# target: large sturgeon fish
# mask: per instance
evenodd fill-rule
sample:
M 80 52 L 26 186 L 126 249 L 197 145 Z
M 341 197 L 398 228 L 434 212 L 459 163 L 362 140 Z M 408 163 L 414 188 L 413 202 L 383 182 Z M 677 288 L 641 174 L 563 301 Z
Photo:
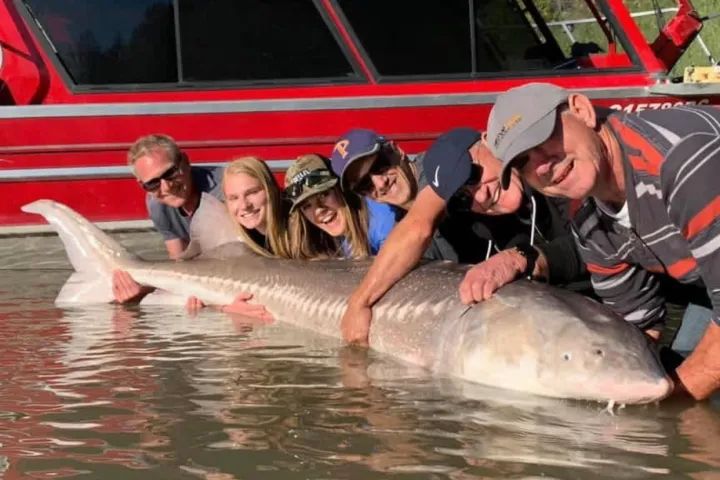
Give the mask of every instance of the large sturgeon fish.
M 519 281 L 502 288 L 489 300 L 469 308 L 461 304 L 456 289 L 466 270 L 460 266 L 439 262 L 421 265 L 391 289 L 375 307 L 369 339 L 369 347 L 440 375 L 456 377 L 481 384 L 545 396 L 623 403 L 645 403 L 660 400 L 670 392 L 671 384 L 644 334 L 596 302 L 576 294 L 537 283 Z M 39 200 L 24 206 L 23 211 L 41 214 L 58 231 L 75 271 L 57 297 L 56 304 L 86 304 L 112 301 L 111 278 L 113 269 L 127 270 L 138 282 L 186 297 L 193 294 L 208 304 L 229 304 L 238 292 L 249 292 L 278 319 L 325 335 L 340 336 L 339 322 L 348 297 L 366 271 L 369 263 L 337 260 L 307 262 L 264 258 L 252 253 L 240 243 L 228 243 L 189 261 L 143 262 L 71 208 L 49 200 Z

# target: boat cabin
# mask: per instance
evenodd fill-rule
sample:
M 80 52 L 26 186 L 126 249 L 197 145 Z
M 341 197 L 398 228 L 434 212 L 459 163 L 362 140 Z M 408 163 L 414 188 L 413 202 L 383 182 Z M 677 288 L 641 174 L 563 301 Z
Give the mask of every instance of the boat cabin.
M 535 0 L 445 0 L 439 3 L 398 0 L 4 0 L 0 1 L 0 178 L 3 200 L 0 205 L 0 228 L 7 232 L 39 221 L 37 216 L 23 214 L 18 207 L 37 198 L 49 198 L 66 203 L 94 221 L 125 227 L 147 218 L 143 195 L 126 164 L 126 150 L 136 138 L 151 133 L 166 133 L 175 138 L 194 164 L 219 164 L 238 156 L 259 155 L 280 175 L 297 155 L 312 152 L 328 155 L 336 138 L 350 127 L 369 127 L 399 142 L 409 154 L 420 152 L 443 131 L 456 126 L 483 128 L 496 95 L 506 89 L 529 81 L 548 81 L 585 93 L 602 105 L 628 111 L 668 107 L 680 103 L 720 103 L 720 89 L 673 83 L 667 74 L 702 26 L 689 1 L 680 1 L 676 14 L 656 36 L 647 39 L 621 0 L 581 0 L 558 2 Z

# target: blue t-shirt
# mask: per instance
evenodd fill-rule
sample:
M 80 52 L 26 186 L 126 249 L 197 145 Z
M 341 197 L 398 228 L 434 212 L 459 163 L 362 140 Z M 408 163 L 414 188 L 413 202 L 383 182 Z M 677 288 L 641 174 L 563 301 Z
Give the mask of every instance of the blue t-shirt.
M 149 215 L 155 227 L 165 240 L 179 239 L 189 241 L 190 237 L 189 228 L 191 218 L 178 208 L 171 207 L 160 202 L 151 194 L 147 194 L 146 203 Z M 199 193 L 207 192 L 219 199 L 224 201 L 221 184 L 224 168 L 220 167 L 191 166 L 191 173 L 193 184 Z
M 371 255 L 376 255 L 382 246 L 396 222 L 395 218 L 396 214 L 390 205 L 379 203 L 367 198 L 364 200 L 368 209 L 368 238 Z M 350 257 L 350 246 L 346 238 L 342 239 L 341 246 L 344 257 Z
M 371 254 L 376 255 L 384 243 L 390 232 L 394 227 L 396 222 L 396 213 L 390 205 L 376 202 L 367 198 L 365 199 L 368 209 L 369 216 L 368 237 L 370 246 Z

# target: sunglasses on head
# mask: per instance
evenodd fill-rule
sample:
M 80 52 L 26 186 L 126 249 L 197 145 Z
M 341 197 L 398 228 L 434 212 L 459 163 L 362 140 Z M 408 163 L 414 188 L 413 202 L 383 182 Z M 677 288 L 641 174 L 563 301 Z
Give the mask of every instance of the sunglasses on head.
M 392 160 L 386 155 L 381 152 L 377 154 L 377 155 L 375 160 L 366 174 L 352 186 L 351 190 L 359 195 L 363 196 L 368 194 L 373 191 L 374 187 L 372 179 L 372 175 L 381 175 L 387 172 L 393 165 Z
M 297 181 L 290 184 L 285 190 L 286 197 L 291 201 L 295 201 L 303 192 L 307 188 L 311 188 L 323 183 L 335 177 L 334 174 L 325 168 L 321 170 L 317 170 L 309 173 Z
M 175 180 L 182 172 L 182 165 L 178 162 L 173 165 L 160 175 L 156 177 L 144 182 L 140 182 L 143 189 L 149 192 L 157 191 L 160 187 L 162 180 L 169 182 Z

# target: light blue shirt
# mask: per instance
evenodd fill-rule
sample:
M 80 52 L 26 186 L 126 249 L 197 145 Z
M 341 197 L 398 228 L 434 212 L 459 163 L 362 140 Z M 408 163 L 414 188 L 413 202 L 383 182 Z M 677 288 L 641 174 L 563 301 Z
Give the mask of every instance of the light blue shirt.
M 396 223 L 396 214 L 390 205 L 379 203 L 365 197 L 364 200 L 368 209 L 368 238 L 371 255 L 376 255 Z M 344 257 L 350 257 L 350 246 L 344 237 L 341 244 Z

